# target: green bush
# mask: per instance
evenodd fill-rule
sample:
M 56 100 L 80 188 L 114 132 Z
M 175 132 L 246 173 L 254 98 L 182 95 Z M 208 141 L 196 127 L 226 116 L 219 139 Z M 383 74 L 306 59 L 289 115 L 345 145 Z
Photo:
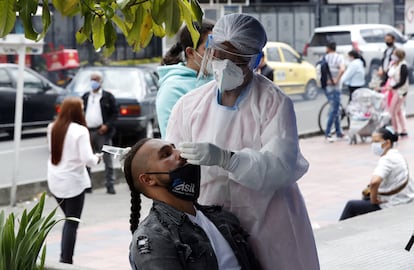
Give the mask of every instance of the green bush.
M 57 223 L 65 219 L 55 219 L 56 208 L 46 217 L 42 217 L 45 200 L 45 193 L 43 193 L 38 203 L 28 213 L 25 208 L 19 221 L 13 212 L 5 220 L 5 213 L 1 210 L 0 217 L 0 270 L 43 270 L 46 256 L 46 245 L 43 245 L 48 234 Z

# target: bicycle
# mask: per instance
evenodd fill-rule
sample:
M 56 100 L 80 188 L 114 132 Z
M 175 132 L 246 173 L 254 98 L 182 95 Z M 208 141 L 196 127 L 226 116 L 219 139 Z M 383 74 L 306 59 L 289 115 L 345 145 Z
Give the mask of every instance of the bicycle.
M 350 123 L 349 115 L 346 111 L 346 107 L 348 103 L 348 95 L 343 94 L 341 98 L 341 103 L 339 109 L 340 120 L 342 129 L 349 129 Z M 318 123 L 320 131 L 322 134 L 326 134 L 325 132 L 330 109 L 330 105 L 328 100 L 322 106 L 318 114 Z M 335 127 L 334 122 L 329 133 L 330 135 L 334 135 L 335 133 Z

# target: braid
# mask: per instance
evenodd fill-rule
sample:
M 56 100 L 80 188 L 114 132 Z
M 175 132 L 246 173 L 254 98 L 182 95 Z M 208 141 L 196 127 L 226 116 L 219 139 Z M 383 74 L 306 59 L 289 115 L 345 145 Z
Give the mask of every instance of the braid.
M 136 191 L 131 191 L 131 206 L 130 211 L 131 209 L 130 218 L 130 230 L 132 234 L 137 228 L 139 223 L 141 206 L 141 200 L 140 193 Z
M 132 171 L 132 163 L 135 156 L 137 152 L 141 147 L 144 144 L 151 139 L 145 138 L 139 141 L 133 146 L 132 146 L 130 151 L 124 156 L 124 172 L 125 178 L 130 190 L 131 198 L 131 202 L 130 225 L 130 229 L 132 233 L 137 229 L 139 222 L 140 215 L 141 205 L 140 191 L 135 187 L 134 182 Z

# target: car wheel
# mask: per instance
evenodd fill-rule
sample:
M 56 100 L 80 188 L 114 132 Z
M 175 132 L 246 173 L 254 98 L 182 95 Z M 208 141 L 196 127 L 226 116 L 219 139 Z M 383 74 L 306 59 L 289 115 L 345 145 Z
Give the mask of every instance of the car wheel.
M 311 100 L 315 99 L 318 95 L 318 88 L 316 82 L 313 80 L 312 80 L 308 82 L 305 88 L 305 94 L 304 92 L 303 97 L 307 100 Z

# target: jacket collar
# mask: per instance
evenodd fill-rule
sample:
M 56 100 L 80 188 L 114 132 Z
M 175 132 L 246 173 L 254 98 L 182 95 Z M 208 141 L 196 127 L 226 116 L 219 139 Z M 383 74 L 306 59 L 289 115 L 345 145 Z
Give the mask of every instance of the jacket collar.
M 183 224 L 186 219 L 188 218 L 186 214 L 183 212 L 165 203 L 160 201 L 154 200 L 153 203 L 152 210 L 154 210 L 160 214 L 159 218 L 168 223 L 173 223 L 177 225 L 179 225 Z

